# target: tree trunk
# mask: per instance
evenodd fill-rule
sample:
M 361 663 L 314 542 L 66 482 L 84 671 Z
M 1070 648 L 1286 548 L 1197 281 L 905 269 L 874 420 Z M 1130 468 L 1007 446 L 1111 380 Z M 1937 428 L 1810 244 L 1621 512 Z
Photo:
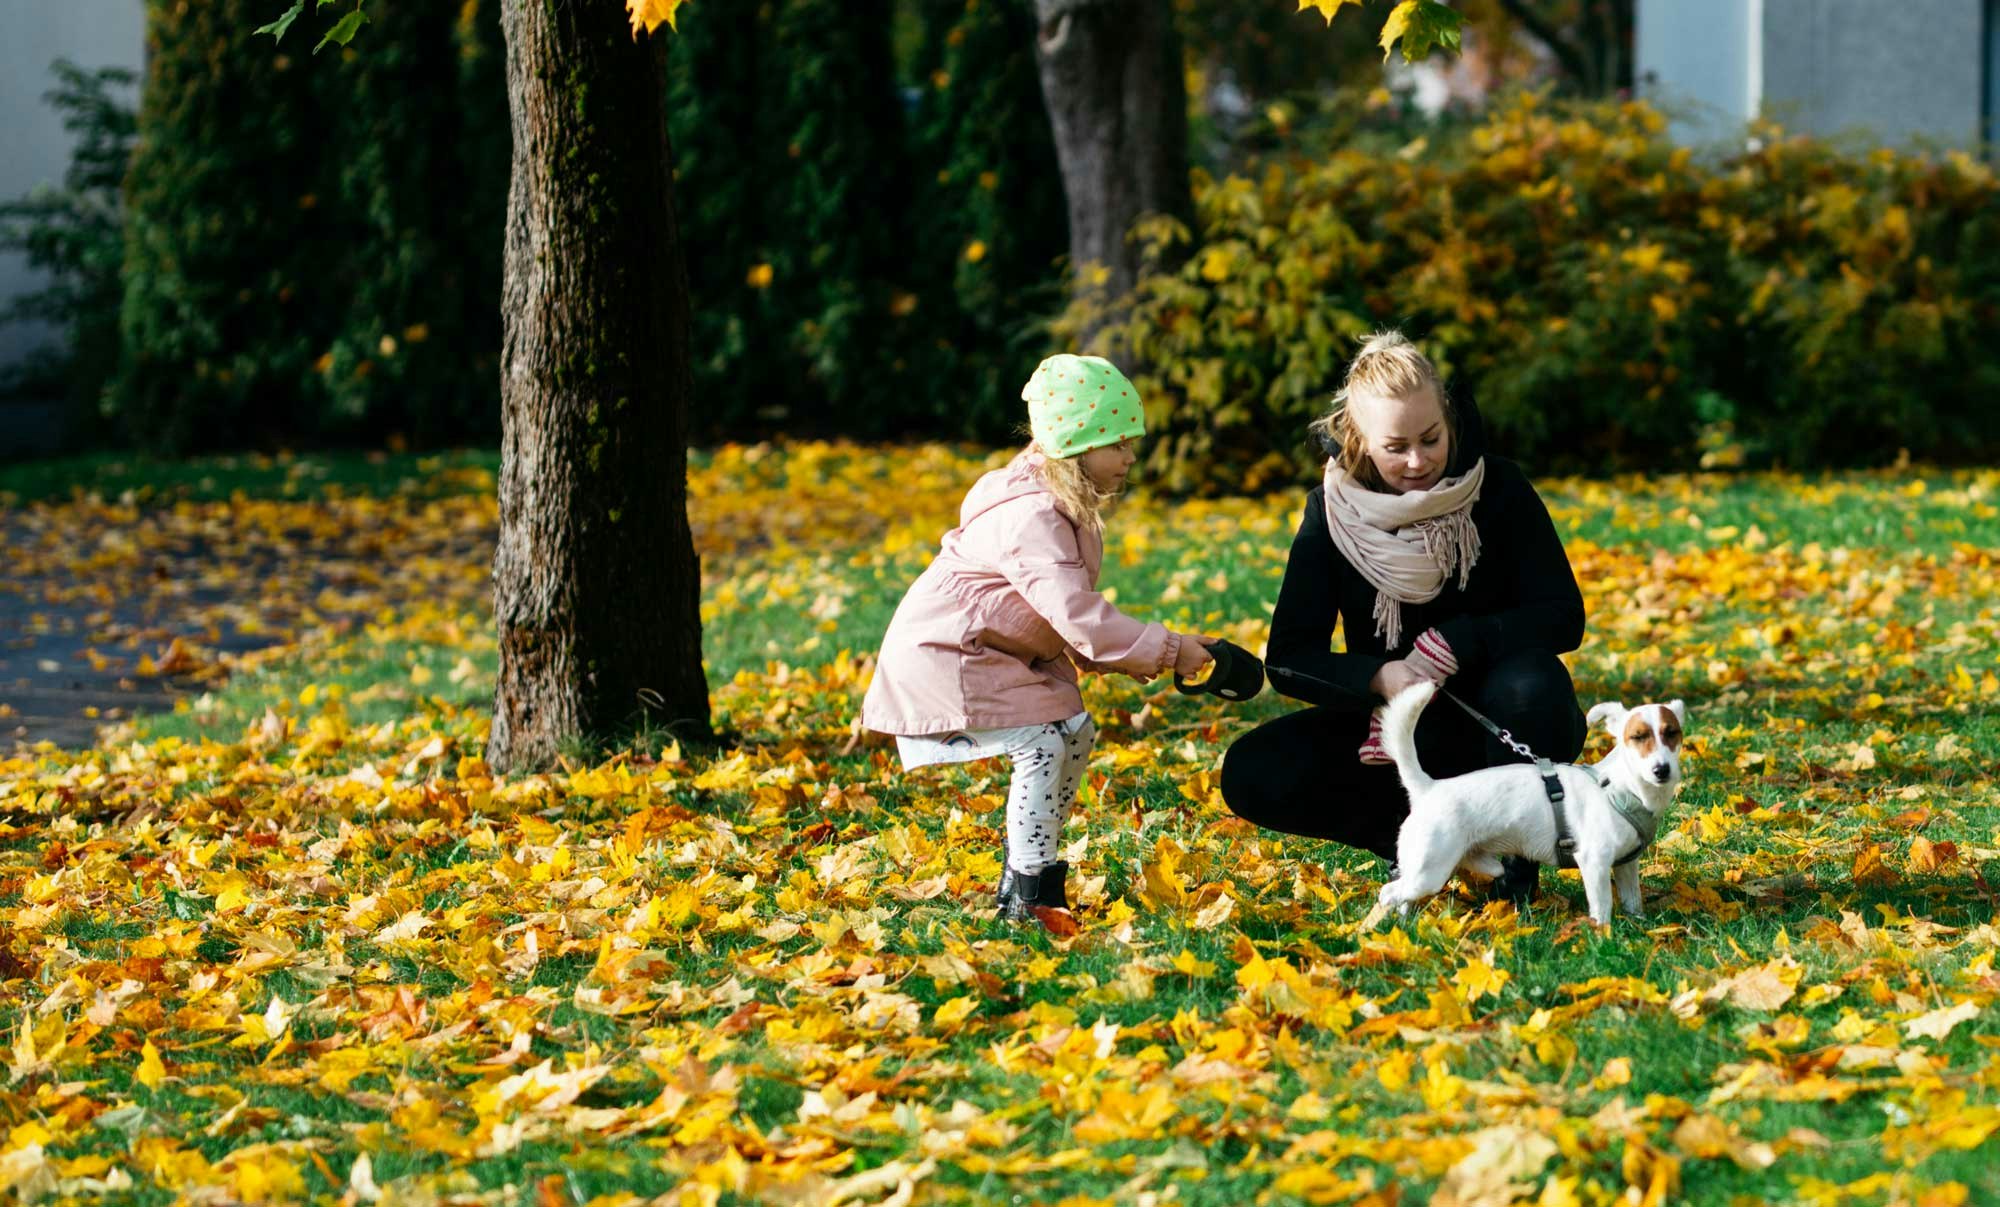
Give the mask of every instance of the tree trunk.
M 500 529 L 494 567 L 499 676 L 487 759 L 500 770 L 545 766 L 567 740 L 607 737 L 649 710 L 653 720 L 694 736 L 708 733 L 709 713 L 700 653 L 699 568 L 686 516 L 685 436 L 689 396 L 687 284 L 672 202 L 660 42 L 633 39 L 621 6 L 601 0 L 506 0 L 504 13 L 513 149 L 504 261 Z
M 1105 286 L 1113 297 L 1128 291 L 1137 278 L 1138 249 L 1126 239 L 1135 220 L 1146 214 L 1166 214 L 1192 226 L 1185 88 L 1180 43 L 1167 0 L 1035 0 L 1039 73 L 1067 199 L 1072 266 L 1079 271 L 1093 263 L 1109 270 Z

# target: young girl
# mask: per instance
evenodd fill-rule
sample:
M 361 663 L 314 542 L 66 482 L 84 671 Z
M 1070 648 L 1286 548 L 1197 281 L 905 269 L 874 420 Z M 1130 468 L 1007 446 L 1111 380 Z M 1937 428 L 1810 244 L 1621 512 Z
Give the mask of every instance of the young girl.
M 1479 416 L 1470 399 L 1448 396 L 1431 361 L 1401 334 L 1386 331 L 1369 340 L 1355 359 L 1331 411 L 1312 426 L 1330 452 L 1322 482 L 1308 496 L 1275 606 L 1265 664 L 1273 688 L 1316 707 L 1278 717 L 1239 739 L 1225 756 L 1221 786 L 1226 803 L 1243 818 L 1286 832 L 1331 838 L 1391 858 L 1408 803 L 1393 766 L 1381 750 L 1376 713 L 1381 703 L 1421 679 L 1441 683 L 1542 755 L 1562 763 L 1579 754 L 1587 732 L 1569 675 L 1558 655 L 1578 648 L 1584 631 L 1584 605 L 1559 535 L 1530 481 L 1514 463 L 1487 453 Z M 1454 706 L 1427 708 L 1416 735 L 1424 767 L 1438 778 L 1518 760 Z M 1520 899 L 1531 892 L 1539 869 L 1531 861 L 1509 860 L 1496 892 Z M 1336 622 L 1345 630 L 1345 653 L 1329 649 Z
M 1103 551 L 1103 509 L 1123 484 L 1144 426 L 1137 389 L 1104 358 L 1057 355 L 1042 362 L 1024 389 L 1034 441 L 1005 467 L 982 476 L 962 503 L 959 526 L 943 536 L 939 554 L 905 595 L 885 635 L 860 719 L 867 728 L 896 736 L 905 768 L 1005 756 L 1014 768 L 1007 802 L 1005 863 L 998 894 L 999 916 L 1012 920 L 1029 919 L 1035 906 L 1066 908 L 1066 864 L 1056 858 L 1060 834 L 1093 747 L 1097 730 L 1082 706 L 1076 670 L 1120 671 L 1144 680 L 1171 670 L 1191 678 L 1208 662 L 1207 641 L 1130 618 L 1113 607 L 1096 589 Z

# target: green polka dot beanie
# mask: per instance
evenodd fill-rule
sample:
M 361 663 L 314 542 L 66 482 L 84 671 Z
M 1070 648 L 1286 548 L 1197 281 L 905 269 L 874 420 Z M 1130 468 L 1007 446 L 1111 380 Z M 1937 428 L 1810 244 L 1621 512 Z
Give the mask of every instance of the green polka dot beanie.
M 1062 354 L 1044 359 L 1024 387 L 1022 396 L 1029 406 L 1030 424 L 1035 441 L 1047 456 L 1062 459 L 1144 434 L 1143 411 L 1136 388 L 1115 366 L 1103 358 Z

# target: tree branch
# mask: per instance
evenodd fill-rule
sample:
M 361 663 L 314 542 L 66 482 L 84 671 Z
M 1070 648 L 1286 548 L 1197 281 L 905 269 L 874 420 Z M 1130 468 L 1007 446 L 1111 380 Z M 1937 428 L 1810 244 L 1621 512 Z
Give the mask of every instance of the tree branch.
M 1579 49 L 1571 42 L 1549 21 L 1529 5 L 1533 0 L 1499 0 L 1502 8 L 1526 29 L 1529 34 L 1551 51 L 1566 74 L 1586 88 L 1590 87 L 1590 69 Z

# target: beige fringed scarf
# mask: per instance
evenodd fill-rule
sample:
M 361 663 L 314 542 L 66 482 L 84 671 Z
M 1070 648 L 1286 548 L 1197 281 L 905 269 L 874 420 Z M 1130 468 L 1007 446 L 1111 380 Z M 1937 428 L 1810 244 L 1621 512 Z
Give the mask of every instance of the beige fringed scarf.
M 1402 642 L 1402 604 L 1426 603 L 1437 597 L 1455 571 L 1459 588 L 1464 589 L 1480 551 L 1480 538 L 1470 514 L 1480 495 L 1484 474 L 1483 457 L 1461 476 L 1443 479 L 1428 491 L 1394 494 L 1370 490 L 1329 459 L 1324 474 L 1324 500 L 1329 531 L 1337 548 L 1378 592 L 1373 611 L 1375 631 L 1392 651 Z

